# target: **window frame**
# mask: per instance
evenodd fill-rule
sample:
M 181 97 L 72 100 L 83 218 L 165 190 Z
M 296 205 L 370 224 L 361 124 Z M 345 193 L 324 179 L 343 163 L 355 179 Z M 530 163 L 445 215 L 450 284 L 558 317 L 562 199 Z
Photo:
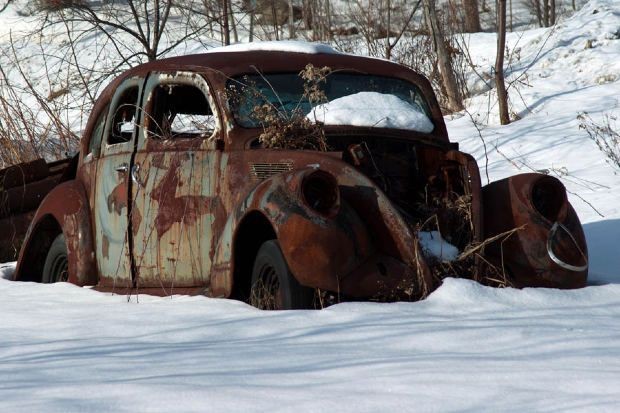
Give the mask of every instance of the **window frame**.
M 160 72 L 154 72 L 150 74 L 148 79 L 144 88 L 144 108 L 141 113 L 140 127 L 138 142 L 139 148 L 147 142 L 168 142 L 194 140 L 207 141 L 212 141 L 218 136 L 221 129 L 221 124 L 218 109 L 210 87 L 207 81 L 202 74 L 194 72 L 180 71 L 174 73 Z M 181 85 L 194 87 L 204 94 L 205 99 L 211 110 L 214 121 L 214 126 L 213 130 L 210 134 L 203 136 L 166 138 L 168 139 L 155 138 L 151 136 L 147 119 L 152 117 L 152 106 L 156 103 L 152 102 L 154 90 L 163 85 Z
M 137 135 L 136 131 L 140 129 L 138 120 L 142 117 L 141 102 L 141 98 L 144 86 L 144 78 L 136 76 L 124 80 L 118 87 L 109 105 L 109 109 L 106 119 L 106 125 L 102 139 L 101 150 L 102 156 L 133 151 Z M 134 87 L 138 87 L 138 95 L 136 105 L 136 123 L 130 139 L 126 142 L 108 143 L 108 139 L 113 128 L 114 114 L 118 108 L 120 99 L 126 91 Z

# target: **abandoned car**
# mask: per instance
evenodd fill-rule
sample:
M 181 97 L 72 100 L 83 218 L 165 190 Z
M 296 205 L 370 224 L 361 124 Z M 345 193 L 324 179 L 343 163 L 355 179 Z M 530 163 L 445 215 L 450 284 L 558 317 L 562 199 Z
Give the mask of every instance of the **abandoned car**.
M 553 177 L 533 173 L 517 175 L 482 187 L 476 160 L 449 141 L 441 111 L 428 79 L 410 69 L 388 61 L 338 53 L 325 46 L 302 44 L 294 50 L 262 45 L 256 49 L 236 47 L 151 62 L 126 71 L 106 88 L 94 105 L 76 158 L 50 163 L 40 160 L 0 170 L 1 194 L 0 228 L 9 229 L 0 240 L 1 259 L 10 260 L 19 250 L 14 280 L 45 282 L 65 281 L 117 293 L 193 294 L 240 299 L 262 308 L 307 308 L 347 300 L 418 300 L 430 294 L 444 276 L 465 276 L 493 285 L 575 288 L 585 286 L 587 275 L 587 252 L 583 230 L 560 182 Z

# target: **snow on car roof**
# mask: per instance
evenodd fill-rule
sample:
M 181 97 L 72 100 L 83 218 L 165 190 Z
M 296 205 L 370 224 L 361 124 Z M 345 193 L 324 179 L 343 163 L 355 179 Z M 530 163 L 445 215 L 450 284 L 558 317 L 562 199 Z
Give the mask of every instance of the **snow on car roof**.
M 219 47 L 208 50 L 207 53 L 235 52 L 258 51 L 272 51 L 298 53 L 313 54 L 343 54 L 326 44 L 297 41 L 293 41 L 287 40 L 285 41 L 269 41 L 245 43 L 240 43 L 227 46 Z

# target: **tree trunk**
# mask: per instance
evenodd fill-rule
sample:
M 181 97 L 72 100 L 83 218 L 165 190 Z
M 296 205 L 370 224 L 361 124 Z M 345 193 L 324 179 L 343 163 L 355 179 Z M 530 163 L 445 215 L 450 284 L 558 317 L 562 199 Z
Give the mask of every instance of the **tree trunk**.
M 387 21 L 385 26 L 386 30 L 386 34 L 385 38 L 386 46 L 385 58 L 388 60 L 391 60 L 391 52 L 392 50 L 390 41 L 391 19 L 391 2 L 390 0 L 386 0 L 387 4 Z
M 302 6 L 302 12 L 304 24 L 304 28 L 307 30 L 312 30 L 314 25 L 314 18 L 312 12 L 312 8 L 310 0 L 304 0 Z
M 288 15 L 289 35 L 289 39 L 295 39 L 294 15 L 293 0 L 288 0 Z
M 230 19 L 230 25 L 232 26 L 232 30 L 234 38 L 234 42 L 237 43 L 239 42 L 237 27 L 236 22 L 234 17 L 234 13 L 231 0 L 226 0 L 229 2 L 228 7 Z
M 447 50 L 442 32 L 439 25 L 435 9 L 435 0 L 423 0 L 425 16 L 429 32 L 433 40 L 434 49 L 437 55 L 439 72 L 441 76 L 443 85 L 447 95 L 448 101 L 448 108 L 453 111 L 459 111 L 463 109 L 462 97 L 461 97 L 451 63 L 451 58 Z
M 228 17 L 228 0 L 222 0 L 222 21 L 223 41 L 224 45 L 230 45 L 230 34 Z
M 464 0 L 462 1 L 464 12 L 464 31 L 468 33 L 476 33 L 481 31 L 479 15 L 478 4 L 477 0 Z
M 271 9 L 273 24 L 274 31 L 275 33 L 275 40 L 278 41 L 280 40 L 279 33 L 280 28 L 279 27 L 278 14 L 276 1 L 272 0 L 271 3 Z
M 549 5 L 549 0 L 543 0 L 543 19 L 544 27 L 549 27 L 549 14 L 550 10 Z
M 550 12 L 550 25 L 555 25 L 556 21 L 556 7 L 555 0 L 549 0 Z
M 327 24 L 327 36 L 329 40 L 333 40 L 332 31 L 332 11 L 331 4 L 330 0 L 326 0 L 326 4 Z
M 540 27 L 544 27 L 543 22 L 542 16 L 541 5 L 540 0 L 534 0 L 535 2 L 535 8 L 537 20 Z
M 503 126 L 510 123 L 508 109 L 508 97 L 505 85 L 503 63 L 504 65 L 504 53 L 506 41 L 506 0 L 498 0 L 497 9 L 497 50 L 495 66 L 495 80 L 498 97 L 500 122 Z
M 249 42 L 253 42 L 254 38 L 254 28 L 255 22 L 256 4 L 256 0 L 251 0 L 250 4 L 251 4 L 250 16 L 249 31 Z

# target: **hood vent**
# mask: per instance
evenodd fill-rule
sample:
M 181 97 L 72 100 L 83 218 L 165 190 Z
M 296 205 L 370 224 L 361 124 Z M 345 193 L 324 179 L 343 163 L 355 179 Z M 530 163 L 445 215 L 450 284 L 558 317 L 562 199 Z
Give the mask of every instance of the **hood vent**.
M 292 170 L 293 164 L 292 162 L 280 162 L 276 163 L 250 163 L 250 174 L 253 180 L 260 181 L 271 177 L 278 174 Z

